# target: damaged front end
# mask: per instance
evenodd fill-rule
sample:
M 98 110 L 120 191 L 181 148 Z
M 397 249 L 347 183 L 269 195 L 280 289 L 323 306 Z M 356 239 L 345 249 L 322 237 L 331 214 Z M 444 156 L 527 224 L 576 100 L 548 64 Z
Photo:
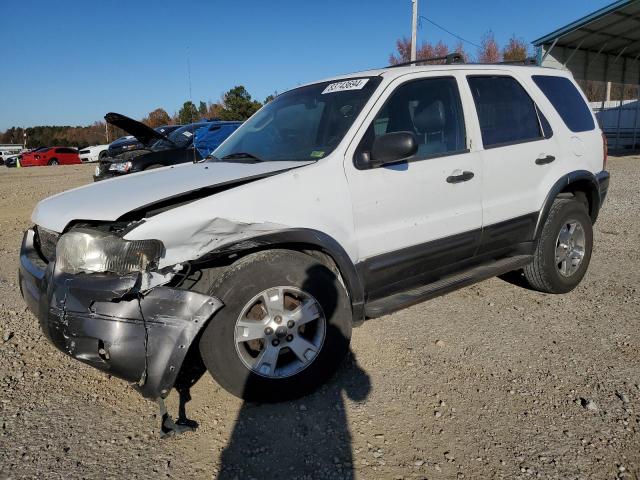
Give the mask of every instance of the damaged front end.
M 110 243 L 109 235 L 100 234 L 88 240 L 87 231 L 72 231 L 74 242 L 57 246 L 59 252 L 66 248 L 75 251 L 76 256 L 83 255 L 82 248 L 97 238 L 103 251 L 108 251 L 104 259 L 96 258 L 95 249 L 84 253 L 85 257 L 80 263 L 71 261 L 72 254 L 57 259 L 49 258 L 52 240 L 39 238 L 35 228 L 25 232 L 21 249 L 19 279 L 22 294 L 28 306 L 37 316 L 44 333 L 56 347 L 76 359 L 130 382 L 144 396 L 150 398 L 164 398 L 175 384 L 191 344 L 214 313 L 223 306 L 217 298 L 170 286 L 177 270 L 153 271 L 158 245 L 150 245 L 128 251 L 122 250 L 130 246 L 124 241 Z M 121 263 L 109 265 L 109 271 L 101 271 L 101 262 L 117 260 Z M 109 255 L 109 248 L 115 249 L 119 255 Z

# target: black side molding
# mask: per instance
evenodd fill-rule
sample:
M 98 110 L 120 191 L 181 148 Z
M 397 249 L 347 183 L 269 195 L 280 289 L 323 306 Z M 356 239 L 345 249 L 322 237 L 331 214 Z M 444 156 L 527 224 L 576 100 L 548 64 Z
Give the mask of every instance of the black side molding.
M 365 312 L 367 318 L 376 318 L 436 297 L 495 276 L 523 267 L 532 261 L 532 255 L 518 255 L 520 256 L 509 257 L 479 265 L 462 272 L 445 277 L 435 282 L 420 287 L 395 294 L 388 297 L 366 303 Z
M 534 238 L 538 239 L 552 205 L 558 194 L 571 185 L 576 184 L 580 190 L 586 191 L 591 208 L 589 213 L 592 220 L 595 224 L 602 202 L 598 178 L 591 172 L 584 170 L 578 170 L 567 174 L 560 178 L 552 187 L 548 193 L 539 214 L 535 229 L 535 234 Z

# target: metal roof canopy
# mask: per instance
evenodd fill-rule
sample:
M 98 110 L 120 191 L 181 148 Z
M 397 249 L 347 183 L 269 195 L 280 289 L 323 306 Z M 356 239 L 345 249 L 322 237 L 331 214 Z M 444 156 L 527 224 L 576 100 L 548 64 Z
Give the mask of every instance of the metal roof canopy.
M 540 47 L 538 51 L 538 64 L 542 66 L 569 69 L 576 79 L 632 84 L 640 84 L 640 0 L 620 0 L 532 42 L 536 47 Z

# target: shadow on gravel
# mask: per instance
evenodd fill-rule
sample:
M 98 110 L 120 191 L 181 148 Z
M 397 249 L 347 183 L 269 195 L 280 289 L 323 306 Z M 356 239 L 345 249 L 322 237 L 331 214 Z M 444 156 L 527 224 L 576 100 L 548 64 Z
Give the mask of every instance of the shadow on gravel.
M 500 279 L 515 286 L 528 290 L 535 291 L 529 284 L 526 279 L 522 270 L 518 270 L 514 271 L 508 272 L 499 276 Z
M 353 479 L 354 475 L 352 440 L 345 409 L 344 396 L 356 401 L 365 401 L 371 389 L 370 378 L 359 366 L 351 351 L 346 360 L 335 376 L 315 393 L 297 400 L 271 404 L 244 403 L 239 411 L 229 443 L 221 454 L 218 480 L 243 479 L 298 478 L 303 479 L 330 478 Z M 323 295 L 330 300 L 322 305 L 326 318 L 332 318 L 337 302 L 336 286 L 330 284 Z M 305 274 L 309 281 L 315 276 L 312 268 Z M 244 391 L 250 391 L 254 386 L 248 380 Z M 307 291 L 305 281 L 301 289 Z

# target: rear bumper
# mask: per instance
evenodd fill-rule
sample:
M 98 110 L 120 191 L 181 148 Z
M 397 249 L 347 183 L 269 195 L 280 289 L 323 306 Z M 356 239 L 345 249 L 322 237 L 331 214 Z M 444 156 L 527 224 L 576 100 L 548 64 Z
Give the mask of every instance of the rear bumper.
M 215 298 L 190 291 L 160 286 L 143 295 L 139 291 L 140 279 L 138 273 L 121 277 L 108 274 L 89 274 L 71 275 L 56 271 L 54 263 L 45 264 L 34 247 L 34 230 L 28 230 L 24 236 L 20 256 L 19 283 L 23 297 L 31 311 L 35 314 L 46 337 L 59 349 L 71 357 L 130 382 L 144 397 L 153 398 L 166 396 L 176 381 L 190 346 L 212 315 L 222 307 L 222 302 Z

